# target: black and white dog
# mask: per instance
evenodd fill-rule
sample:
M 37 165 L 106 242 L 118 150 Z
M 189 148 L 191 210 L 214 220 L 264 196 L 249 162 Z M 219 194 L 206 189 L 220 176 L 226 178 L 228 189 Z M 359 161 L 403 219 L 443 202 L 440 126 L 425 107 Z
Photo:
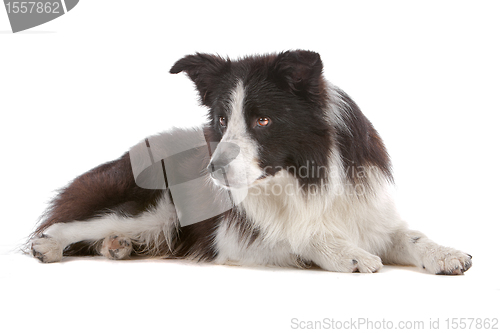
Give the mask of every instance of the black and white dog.
M 319 54 L 308 51 L 297 50 L 270 55 L 248 57 L 235 61 L 208 54 L 189 55 L 176 62 L 170 73 L 185 72 L 196 85 L 202 105 L 209 107 L 208 124 L 202 129 L 176 130 L 150 137 L 116 160 L 102 165 L 78 177 L 55 198 L 28 244 L 31 253 L 42 262 L 59 262 L 64 255 L 102 255 L 111 259 L 125 259 L 137 255 L 196 259 L 222 264 L 295 266 L 306 267 L 314 264 L 326 270 L 340 272 L 377 272 L 384 264 L 414 265 L 434 274 L 462 274 L 472 266 L 470 255 L 435 243 L 418 231 L 409 230 L 398 214 L 391 197 L 392 179 L 389 157 L 377 132 L 348 95 L 325 80 L 322 74 L 323 66 Z

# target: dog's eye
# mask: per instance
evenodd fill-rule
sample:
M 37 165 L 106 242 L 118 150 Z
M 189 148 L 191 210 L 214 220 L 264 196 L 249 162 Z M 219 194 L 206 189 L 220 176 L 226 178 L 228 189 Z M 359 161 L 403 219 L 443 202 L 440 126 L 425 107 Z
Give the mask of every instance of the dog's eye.
M 221 126 L 222 127 L 226 127 L 227 125 L 227 121 L 226 117 L 220 116 L 219 118 L 219 122 Z
M 261 117 L 257 119 L 256 125 L 259 127 L 265 127 L 270 125 L 271 121 L 268 117 Z

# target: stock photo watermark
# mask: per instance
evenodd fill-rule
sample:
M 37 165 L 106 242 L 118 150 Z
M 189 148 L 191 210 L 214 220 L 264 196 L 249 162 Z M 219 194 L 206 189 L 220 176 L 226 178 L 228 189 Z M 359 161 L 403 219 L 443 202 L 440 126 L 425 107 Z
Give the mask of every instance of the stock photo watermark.
M 485 330 L 490 330 L 499 331 L 499 318 L 430 318 L 426 320 L 389 320 L 384 318 L 380 319 L 374 319 L 363 317 L 341 320 L 330 318 L 324 318 L 320 320 L 302 320 L 298 318 L 292 318 L 290 321 L 290 328 L 294 330 L 472 330 L 476 331 Z
M 79 0 L 67 0 L 49 1 L 45 0 L 31 1 L 18 1 L 4 0 L 4 3 L 13 33 L 23 31 L 38 26 L 55 19 L 65 14 L 74 8 L 78 4 Z

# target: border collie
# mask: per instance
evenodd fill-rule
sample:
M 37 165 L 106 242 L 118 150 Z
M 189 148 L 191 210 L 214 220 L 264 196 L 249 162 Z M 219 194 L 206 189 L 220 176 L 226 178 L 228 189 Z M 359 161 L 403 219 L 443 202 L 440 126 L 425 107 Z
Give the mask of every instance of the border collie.
M 461 275 L 472 266 L 471 255 L 436 244 L 420 232 L 410 230 L 398 214 L 391 196 L 393 182 L 390 160 L 380 136 L 350 97 L 322 77 L 323 65 L 319 55 L 311 51 L 296 50 L 269 55 L 245 57 L 236 61 L 209 54 L 188 55 L 175 63 L 169 73 L 185 72 L 197 87 L 201 104 L 209 109 L 207 125 L 201 128 L 177 129 L 148 138 L 118 159 L 95 168 L 75 179 L 55 197 L 27 245 L 33 256 L 46 263 L 59 261 L 66 255 L 101 255 L 111 259 L 127 259 L 134 255 L 150 257 L 185 258 L 222 264 L 310 267 L 314 265 L 335 272 L 377 272 L 385 264 L 414 265 L 434 274 Z

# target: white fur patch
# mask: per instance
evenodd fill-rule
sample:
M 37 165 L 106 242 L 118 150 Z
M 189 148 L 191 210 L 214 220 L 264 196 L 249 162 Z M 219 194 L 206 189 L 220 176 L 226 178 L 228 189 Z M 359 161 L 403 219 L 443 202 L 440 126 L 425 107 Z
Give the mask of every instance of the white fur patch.
M 255 181 L 264 174 L 258 165 L 258 147 L 257 142 L 250 137 L 244 115 L 244 108 L 245 90 L 242 82 L 239 80 L 231 95 L 229 123 L 228 121 L 227 129 L 222 138 L 221 143 L 226 142 L 236 144 L 240 149 L 240 153 L 225 169 L 228 184 L 222 184 L 219 180 L 214 180 L 218 186 L 226 186 L 238 188 L 251 186 Z

